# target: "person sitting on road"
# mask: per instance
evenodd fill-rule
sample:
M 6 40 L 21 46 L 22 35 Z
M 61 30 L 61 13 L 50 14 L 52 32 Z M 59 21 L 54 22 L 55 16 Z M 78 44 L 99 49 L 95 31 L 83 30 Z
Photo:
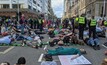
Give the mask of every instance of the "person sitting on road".
M 52 55 L 48 54 L 45 54 L 44 57 L 45 61 L 43 61 L 42 60 L 41 65 L 57 65 L 57 63 L 53 60 Z
M 10 65 L 10 63 L 8 62 L 4 62 L 0 64 L 1 65 Z

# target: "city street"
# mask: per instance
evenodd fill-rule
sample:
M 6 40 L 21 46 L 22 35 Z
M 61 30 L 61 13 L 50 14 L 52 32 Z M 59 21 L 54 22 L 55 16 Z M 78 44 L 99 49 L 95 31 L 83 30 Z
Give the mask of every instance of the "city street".
M 43 50 L 46 48 L 50 49 L 54 49 L 58 47 L 59 46 L 51 47 L 48 45 L 49 46 L 45 45 L 44 44 L 43 48 L 36 49 L 28 47 L 14 47 L 13 49 L 8 52 L 4 54 L 0 54 L 0 63 L 6 61 L 10 62 L 11 65 L 15 64 L 17 61 L 19 57 L 25 57 L 27 61 L 25 62 L 27 62 L 26 65 L 40 65 L 40 63 L 43 59 L 43 54 L 47 53 Z M 93 64 L 91 65 L 101 65 L 103 59 L 107 57 L 104 55 L 104 51 L 107 49 L 105 48 L 102 46 L 101 47 L 102 43 L 103 43 L 107 40 L 104 38 L 100 38 L 101 44 L 100 42 L 101 50 L 95 50 L 90 47 L 85 45 L 85 46 L 76 45 L 70 46 L 64 46 L 69 48 L 73 47 L 80 48 L 84 48 L 86 50 L 87 54 L 83 55 Z M 57 61 L 58 65 L 61 65 L 59 60 L 57 56 L 53 56 L 54 60 Z M 46 35 L 44 35 L 45 39 L 45 41 L 48 40 L 48 36 Z
M 107 0 L 0 0 L 0 65 L 107 65 Z

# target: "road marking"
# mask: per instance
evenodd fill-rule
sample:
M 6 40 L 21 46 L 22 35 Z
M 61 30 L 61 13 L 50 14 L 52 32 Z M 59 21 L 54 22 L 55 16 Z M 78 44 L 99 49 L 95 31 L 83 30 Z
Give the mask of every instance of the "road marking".
M 103 47 L 107 48 L 106 46 L 102 44 Z
M 8 52 L 15 47 L 13 46 L 9 48 L 3 52 L 0 52 L 0 54 L 4 54 Z
M 47 45 L 45 45 L 44 50 L 46 50 L 47 49 Z
M 41 62 L 44 54 L 41 54 L 38 60 L 38 62 Z

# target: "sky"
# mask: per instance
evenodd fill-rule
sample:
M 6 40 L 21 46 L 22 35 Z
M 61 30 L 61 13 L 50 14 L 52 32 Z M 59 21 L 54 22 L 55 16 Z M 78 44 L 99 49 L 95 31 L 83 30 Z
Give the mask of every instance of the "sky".
M 58 18 L 62 17 L 63 13 L 64 6 L 64 2 L 63 1 L 65 0 L 51 0 L 52 2 L 52 7 L 55 14 Z

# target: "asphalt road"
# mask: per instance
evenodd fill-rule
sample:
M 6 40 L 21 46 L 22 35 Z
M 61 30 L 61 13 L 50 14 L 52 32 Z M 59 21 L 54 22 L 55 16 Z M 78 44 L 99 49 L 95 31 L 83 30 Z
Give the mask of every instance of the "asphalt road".
M 13 64 L 17 63 L 18 58 L 21 57 L 25 57 L 27 62 L 26 65 L 40 65 L 40 60 L 41 62 L 42 56 L 41 58 L 39 57 L 43 55 L 41 54 L 45 54 L 44 48 L 46 48 L 46 46 L 43 46 L 43 48 L 36 49 L 28 47 L 15 47 L 11 50 L 8 52 L 4 54 L 0 54 L 0 64 L 2 62 L 6 62 L 4 61 L 10 62 L 10 65 L 14 65 Z M 101 50 L 95 50 L 90 47 L 85 45 L 85 46 L 76 45 L 70 46 L 65 46 L 70 48 L 73 47 L 80 48 L 84 48 L 87 52 L 88 53 L 84 55 L 92 64 L 93 65 L 101 65 L 103 59 L 107 57 L 104 55 L 104 51 L 107 49 L 102 46 L 101 45 L 107 40 L 104 38 L 100 38 L 100 42 Z M 59 60 L 57 56 L 55 56 L 53 57 L 56 62 L 57 60 L 58 65 L 61 65 Z M 44 35 L 45 39 L 42 41 L 47 42 L 47 40 L 49 40 L 47 35 Z M 54 49 L 58 47 L 58 46 L 53 47 L 47 46 L 48 49 Z

